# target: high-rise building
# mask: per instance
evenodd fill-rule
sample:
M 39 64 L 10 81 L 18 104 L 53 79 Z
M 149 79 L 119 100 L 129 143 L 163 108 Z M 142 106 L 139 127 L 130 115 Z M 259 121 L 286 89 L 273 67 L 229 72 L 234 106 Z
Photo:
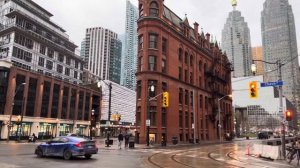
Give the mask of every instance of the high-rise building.
M 236 10 L 236 4 L 233 4 L 233 11 L 229 13 L 229 15 L 222 31 L 222 40 L 221 47 L 226 53 L 234 69 L 233 74 L 232 72 L 233 77 L 242 77 L 251 75 L 251 67 L 252 59 L 251 48 L 250 31 L 247 24 L 242 16 L 240 11 Z
M 109 71 L 116 69 L 121 69 L 121 63 L 114 63 L 114 61 L 118 61 L 121 57 L 121 49 L 122 45 L 118 39 L 118 35 L 110 30 L 109 29 L 105 29 L 101 27 L 97 27 L 91 28 L 86 29 L 85 46 L 84 51 L 85 49 L 85 67 L 89 72 L 88 76 L 93 76 L 105 80 L 110 80 L 120 84 L 120 79 L 115 79 L 116 76 L 110 76 L 115 73 Z M 93 81 L 93 79 L 91 80 L 87 79 L 87 81 Z M 118 66 L 120 67 L 113 67 Z
M 132 4 L 129 0 L 127 0 L 126 9 L 126 23 L 125 30 L 125 46 L 123 63 L 122 73 L 123 77 L 123 81 L 122 81 L 124 86 L 130 89 L 135 90 L 136 84 L 136 75 L 135 77 L 137 62 L 137 27 L 138 11 L 137 7 Z
M 111 44 L 110 62 L 110 66 L 109 71 L 110 75 L 110 80 L 118 84 L 120 84 L 121 74 L 121 64 L 122 46 L 122 42 L 120 40 L 116 39 L 112 39 Z
M 82 77 L 84 61 L 77 53 L 75 44 L 70 41 L 66 31 L 51 20 L 52 14 L 31 0 L 0 0 L 0 7 L 1 11 L 0 16 L 0 139 L 15 138 L 18 134 L 23 139 L 33 134 L 37 135 L 41 139 L 46 139 L 70 133 L 76 133 L 82 135 L 91 135 L 90 131 L 96 129 L 96 125 L 91 127 L 91 111 L 94 110 L 94 116 L 96 120 L 100 120 L 100 107 L 101 93 L 99 89 L 88 88 L 77 84 L 82 83 Z
M 287 0 L 266 0 L 264 4 L 264 8 L 261 14 L 261 24 L 262 34 L 263 52 L 264 60 L 266 61 L 275 63 L 280 60 L 284 65 L 282 68 L 282 77 L 284 82 L 283 89 L 283 95 L 289 99 L 296 107 L 299 113 L 300 108 L 300 104 L 299 93 L 300 95 L 299 80 L 300 76 L 299 71 L 298 56 L 296 36 L 294 17 L 291 6 Z M 268 81 L 276 81 L 278 80 L 276 68 L 276 65 L 264 64 L 265 71 L 270 70 L 275 70 L 271 73 L 268 73 Z
M 1 44 L 0 59 L 2 60 L 6 60 L 13 63 L 13 65 L 27 70 L 33 71 L 74 83 L 82 83 L 82 77 L 84 61 L 79 57 L 81 56 L 75 54 L 75 50 L 77 47 L 74 43 L 69 40 L 69 36 L 65 33 L 66 31 L 55 23 L 50 20 L 52 14 L 42 8 L 43 9 L 38 9 L 39 6 L 35 3 L 29 0 L 23 1 L 13 1 L 0 0 L 1 7 L 0 24 L 2 34 L 8 33 L 0 37 Z
M 253 47 L 252 50 L 252 59 L 255 60 L 264 60 L 263 58 L 262 47 L 260 46 L 258 47 Z M 263 62 L 259 61 L 257 61 L 255 62 L 256 66 L 256 75 L 263 75 L 264 73 L 264 66 Z
M 86 43 L 84 38 L 83 41 L 81 43 L 80 56 L 83 58 L 85 58 L 85 54 L 86 50 L 85 49 Z
M 171 141 L 173 137 L 178 138 L 178 141 L 187 142 L 191 139 L 203 141 L 221 139 L 225 132 L 233 132 L 233 122 L 232 99 L 227 95 L 231 94 L 231 67 L 228 58 L 220 49 L 217 43 L 210 43 L 210 34 L 199 33 L 199 23 L 194 23 L 192 28 L 187 18 L 182 19 L 171 10 L 164 5 L 164 0 L 139 0 L 138 39 L 138 47 L 137 89 L 137 103 L 136 112 L 137 134 L 141 143 L 150 142 L 146 139 L 159 143 L 163 140 Z M 163 103 L 161 93 L 168 91 L 170 96 L 166 96 Z M 221 103 L 222 108 L 218 109 L 218 103 Z M 218 110 L 223 111 L 219 116 Z M 219 123 L 223 127 L 218 127 Z

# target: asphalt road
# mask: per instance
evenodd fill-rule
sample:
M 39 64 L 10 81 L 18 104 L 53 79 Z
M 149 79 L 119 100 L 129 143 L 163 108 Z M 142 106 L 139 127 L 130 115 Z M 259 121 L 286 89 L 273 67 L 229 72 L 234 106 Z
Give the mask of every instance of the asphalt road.
M 264 160 L 246 155 L 246 147 L 248 143 L 254 141 L 237 141 L 233 143 L 217 144 L 195 145 L 163 148 L 157 149 L 119 149 L 115 146 L 107 149 L 103 147 L 101 147 L 97 155 L 93 155 L 92 159 L 86 159 L 82 157 L 75 158 L 71 160 L 64 160 L 61 158 L 56 157 L 38 158 L 34 155 L 34 150 L 37 144 L 32 144 L 0 143 L 0 167 L 3 168 L 75 168 L 79 167 L 82 168 L 97 168 L 101 167 L 106 168 L 168 168 L 217 168 L 221 167 L 227 168 L 231 167 L 236 168 L 285 168 L 294 167 L 283 162 Z

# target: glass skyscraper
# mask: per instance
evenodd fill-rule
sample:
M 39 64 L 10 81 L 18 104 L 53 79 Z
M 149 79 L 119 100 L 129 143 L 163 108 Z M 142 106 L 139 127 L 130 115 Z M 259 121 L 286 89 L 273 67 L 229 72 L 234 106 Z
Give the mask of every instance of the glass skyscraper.
M 283 88 L 283 95 L 289 99 L 297 108 L 299 110 L 299 83 L 299 71 L 298 56 L 296 36 L 294 17 L 291 6 L 287 0 L 266 0 L 264 4 L 264 8 L 261 14 L 262 41 L 263 45 L 263 50 L 264 60 L 270 62 L 275 62 L 279 60 L 285 64 L 282 68 L 282 75 L 284 83 Z M 276 65 L 265 64 L 264 66 L 268 76 L 268 81 L 277 81 L 278 77 L 276 69 Z M 273 70 L 273 72 L 267 72 Z
M 130 1 L 127 1 L 126 8 L 126 15 L 125 38 L 125 42 L 124 46 L 125 46 L 123 58 L 122 63 L 122 72 L 123 78 L 122 76 L 123 81 L 122 82 L 123 86 L 124 86 L 130 89 L 135 90 L 136 86 L 136 76 L 135 76 L 137 64 L 137 27 L 138 11 L 137 7 L 133 5 Z
M 241 12 L 235 9 L 236 7 L 237 6 L 233 6 L 233 11 L 229 13 L 229 15 L 222 31 L 222 42 L 221 47 L 226 53 L 230 62 L 231 62 L 234 69 L 233 74 L 232 72 L 233 77 L 240 77 L 247 76 L 251 75 L 251 70 L 252 56 L 251 49 L 250 30 L 249 30 L 247 22 L 244 21 L 244 17 L 241 16 Z

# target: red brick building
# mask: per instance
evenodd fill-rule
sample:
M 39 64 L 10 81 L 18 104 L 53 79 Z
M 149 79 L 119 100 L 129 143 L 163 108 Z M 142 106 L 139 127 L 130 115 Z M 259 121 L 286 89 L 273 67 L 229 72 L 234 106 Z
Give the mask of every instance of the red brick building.
M 227 132 L 233 132 L 232 102 L 231 98 L 226 96 L 231 94 L 231 66 L 226 55 L 223 54 L 218 46 L 217 42 L 213 43 L 210 42 L 210 34 L 198 33 L 199 26 L 198 23 L 194 23 L 194 27 L 191 27 L 187 18 L 183 20 L 178 17 L 175 13 L 165 6 L 163 0 L 139 0 L 139 7 L 138 34 L 139 36 L 137 80 L 137 111 L 136 115 L 137 131 L 140 143 L 146 143 L 147 130 L 146 123 L 146 119 L 150 118 L 150 139 L 159 144 L 164 136 L 169 143 L 173 137 L 177 137 L 179 141 L 188 141 L 193 138 L 201 140 L 215 140 L 219 138 L 218 125 L 218 99 L 225 96 L 221 101 L 220 100 L 221 114 L 222 136 Z M 150 98 L 162 93 L 164 91 L 168 91 L 170 96 L 168 108 L 162 108 L 162 101 L 160 96 L 148 102 L 148 92 Z M 154 93 L 149 91 L 152 84 L 156 87 Z

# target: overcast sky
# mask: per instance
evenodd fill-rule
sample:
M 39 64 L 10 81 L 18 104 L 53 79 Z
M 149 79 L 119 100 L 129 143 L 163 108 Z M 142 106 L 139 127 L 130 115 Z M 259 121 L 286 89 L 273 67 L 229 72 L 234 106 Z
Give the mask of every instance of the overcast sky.
M 53 14 L 52 20 L 66 30 L 71 40 L 80 47 L 80 44 L 85 35 L 85 29 L 91 27 L 102 27 L 110 29 L 119 34 L 123 34 L 125 30 L 125 20 L 126 0 L 33 0 L 38 4 Z M 165 5 L 175 12 L 179 17 L 184 18 L 185 12 L 192 27 L 194 22 L 198 22 L 201 27 L 203 27 L 204 31 L 216 36 L 219 42 L 221 39 L 221 32 L 229 12 L 232 11 L 231 0 L 165 0 Z M 252 46 L 261 46 L 261 29 L 260 18 L 263 7 L 264 0 L 238 0 L 237 10 L 240 10 L 250 29 Z M 296 30 L 298 45 L 300 50 L 300 0 L 289 0 L 289 2 L 292 6 L 296 24 Z M 130 0 L 137 6 L 138 0 Z

